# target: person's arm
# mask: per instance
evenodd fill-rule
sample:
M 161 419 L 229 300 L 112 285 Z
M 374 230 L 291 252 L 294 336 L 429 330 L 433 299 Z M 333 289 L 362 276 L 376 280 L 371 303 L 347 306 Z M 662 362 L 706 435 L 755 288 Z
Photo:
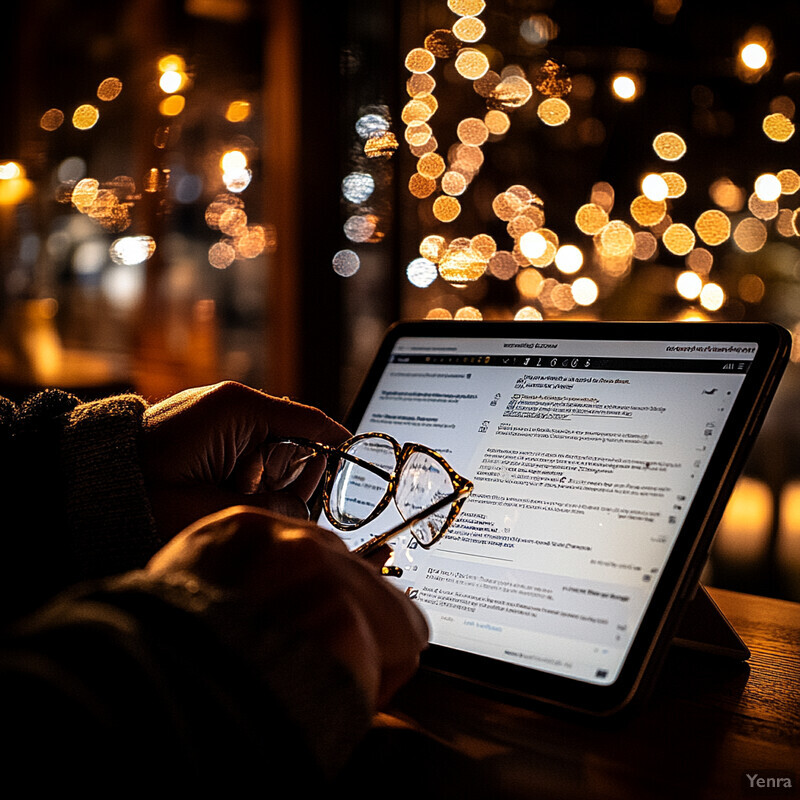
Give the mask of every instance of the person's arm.
M 237 508 L 203 519 L 176 537 L 143 570 L 76 590 L 26 623 L 3 647 L 0 659 L 0 692 L 4 726 L 15 734 L 4 748 L 6 780 L 20 774 L 31 780 L 100 789 L 110 776 L 141 786 L 172 784 L 190 791 L 228 786 L 235 796 L 237 787 L 290 785 L 297 795 L 323 786 L 335 776 L 369 726 L 372 716 L 413 673 L 427 641 L 427 627 L 418 609 L 364 561 L 353 557 L 332 533 L 250 508 Z
M 332 444 L 346 437 L 347 431 L 317 409 L 274 397 L 235 382 L 223 382 L 212 386 L 190 389 L 151 405 L 138 395 L 126 394 L 83 403 L 73 395 L 55 389 L 42 392 L 17 407 L 5 399 L 0 404 L 0 504 L 5 521 L 2 534 L 6 562 L 15 568 L 0 588 L 0 616 L 3 620 L 30 609 L 76 581 L 105 576 L 143 567 L 156 550 L 185 526 L 207 514 L 242 502 L 292 516 L 308 514 L 305 505 L 321 474 L 318 464 L 287 492 L 270 492 L 262 480 L 264 443 L 270 435 L 304 435 Z

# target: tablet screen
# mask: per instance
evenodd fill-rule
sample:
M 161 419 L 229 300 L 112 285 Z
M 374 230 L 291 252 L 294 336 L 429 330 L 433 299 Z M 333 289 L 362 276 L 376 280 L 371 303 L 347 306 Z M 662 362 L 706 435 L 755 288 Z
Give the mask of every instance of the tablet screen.
M 581 328 L 542 327 L 538 336 L 534 324 L 516 337 L 512 326 L 499 335 L 400 335 L 380 357 L 353 432 L 384 431 L 402 442 L 421 442 L 440 452 L 455 470 L 474 482 L 475 489 L 443 540 L 427 551 L 406 534 L 393 542 L 393 582 L 416 600 L 428 619 L 434 645 L 591 684 L 615 683 L 722 439 L 732 435 L 728 423 L 759 351 L 759 341 L 717 338 L 601 338 L 581 335 Z M 352 548 L 401 519 L 392 504 L 375 522 L 343 537 Z

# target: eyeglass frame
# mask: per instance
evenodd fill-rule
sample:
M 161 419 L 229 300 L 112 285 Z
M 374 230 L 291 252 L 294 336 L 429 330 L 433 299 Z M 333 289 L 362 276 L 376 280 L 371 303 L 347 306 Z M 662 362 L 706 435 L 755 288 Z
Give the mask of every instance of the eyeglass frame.
M 286 443 L 304 447 L 326 457 L 326 461 L 322 497 L 323 510 L 328 521 L 337 529 L 344 532 L 354 531 L 375 520 L 396 496 L 398 478 L 403 466 L 413 453 L 423 453 L 438 462 L 445 470 L 453 485 L 454 490 L 421 511 L 413 515 L 384 533 L 370 539 L 351 552 L 366 557 L 383 544 L 403 531 L 411 529 L 415 524 L 448 505 L 452 507 L 437 536 L 427 544 L 423 542 L 411 531 L 412 535 L 419 545 L 427 550 L 442 538 L 460 511 L 463 503 L 474 488 L 473 482 L 457 473 L 440 453 L 422 444 L 406 442 L 402 445 L 393 437 L 383 432 L 364 432 L 353 436 L 338 445 L 329 445 L 302 437 L 277 437 L 269 442 L 275 444 Z M 343 459 L 371 472 L 387 482 L 387 487 L 383 496 L 369 515 L 357 523 L 343 523 L 335 519 L 330 509 L 330 493 L 336 472 L 331 467 L 331 457 Z M 351 454 L 344 449 L 368 438 L 382 439 L 392 446 L 395 457 L 395 469 L 390 473 L 374 464 Z

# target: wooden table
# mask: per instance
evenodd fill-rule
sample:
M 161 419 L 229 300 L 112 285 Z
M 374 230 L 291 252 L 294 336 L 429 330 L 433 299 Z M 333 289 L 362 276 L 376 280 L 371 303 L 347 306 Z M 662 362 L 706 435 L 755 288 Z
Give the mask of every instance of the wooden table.
M 765 797 L 800 798 L 800 604 L 709 588 L 712 597 L 751 650 L 749 662 L 742 664 L 672 648 L 649 705 L 637 716 L 611 724 L 566 719 L 477 694 L 464 685 L 429 673 L 420 673 L 396 700 L 398 713 L 483 763 L 500 798 L 547 800 L 662 799 Z M 773 779 L 759 785 L 747 775 Z M 791 779 L 792 788 L 785 788 L 785 778 Z

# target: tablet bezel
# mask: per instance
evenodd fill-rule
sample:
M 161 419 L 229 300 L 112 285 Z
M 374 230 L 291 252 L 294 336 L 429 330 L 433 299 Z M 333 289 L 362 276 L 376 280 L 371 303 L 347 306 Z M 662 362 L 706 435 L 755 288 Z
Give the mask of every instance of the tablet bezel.
M 423 656 L 423 667 L 532 702 L 598 716 L 611 716 L 645 698 L 671 641 L 683 611 L 696 590 L 720 518 L 768 408 L 787 363 L 792 340 L 786 329 L 769 322 L 642 322 L 548 321 L 527 322 L 427 320 L 398 322 L 387 331 L 344 421 L 351 430 L 357 429 L 396 342 L 403 337 L 583 339 L 688 342 L 758 342 L 758 350 L 731 411 L 676 541 L 616 680 L 610 685 L 597 685 L 432 644 Z

